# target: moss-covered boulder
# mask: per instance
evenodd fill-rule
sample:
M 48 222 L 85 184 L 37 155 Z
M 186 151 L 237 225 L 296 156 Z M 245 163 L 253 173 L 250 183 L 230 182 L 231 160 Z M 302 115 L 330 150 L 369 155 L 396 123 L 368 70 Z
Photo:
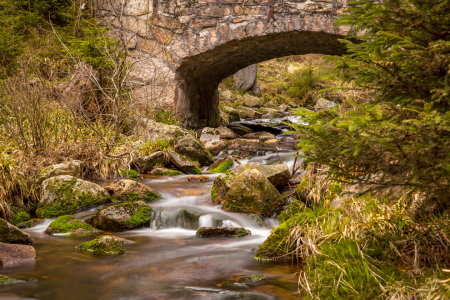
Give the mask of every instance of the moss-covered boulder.
M 214 158 L 206 149 L 196 138 L 191 135 L 187 135 L 177 140 L 174 146 L 174 150 L 178 153 L 184 156 L 193 161 L 196 161 L 200 163 L 200 165 L 209 165 L 214 162 Z
M 236 177 L 236 175 L 235 170 L 230 170 L 222 174 L 215 179 L 214 182 L 213 186 L 211 190 L 211 198 L 213 202 L 217 204 L 221 204 L 225 200 L 225 196 L 231 187 L 232 182 L 233 182 Z
M 148 186 L 133 180 L 126 179 L 122 179 L 114 182 L 104 189 L 113 192 L 111 197 L 113 202 L 130 202 L 142 200 L 148 202 L 153 201 L 160 198 L 160 195 Z
M 208 170 L 209 171 L 215 173 L 223 173 L 230 169 L 231 168 L 233 164 L 233 160 L 229 157 L 226 157 L 214 163 Z
M 77 160 L 72 161 L 53 165 L 47 167 L 42 170 L 39 175 L 37 180 L 37 184 L 41 185 L 43 181 L 49 178 L 62 175 L 69 175 L 71 176 L 80 178 L 82 175 L 82 162 Z
M 241 212 L 258 213 L 265 217 L 270 217 L 278 208 L 284 204 L 283 198 L 276 188 L 275 188 L 261 172 L 255 169 L 250 170 L 246 170 L 236 177 L 227 193 L 226 193 L 222 208 L 229 211 Z
M 178 169 L 184 173 L 191 174 L 202 174 L 202 172 L 200 168 L 188 159 L 185 157 L 171 150 L 168 150 L 169 159 L 171 163 L 177 167 Z
M 144 174 L 154 170 L 152 169 L 158 166 L 164 166 L 167 160 L 165 155 L 163 151 L 158 151 L 149 156 L 140 157 L 136 159 L 133 160 L 130 165 L 132 169 L 137 171 L 140 173 Z
M 92 252 L 96 254 L 107 255 L 113 255 L 124 254 L 126 251 L 123 244 L 131 243 L 133 242 L 120 238 L 113 236 L 106 235 L 98 237 L 94 240 L 83 243 L 75 249 Z
M 36 212 L 38 216 L 45 218 L 55 217 L 74 213 L 85 208 L 95 205 L 102 204 L 109 201 L 109 196 L 105 189 L 94 183 L 71 176 L 67 175 L 62 175 L 47 179 L 42 183 L 41 190 L 40 201 Z
M 72 215 L 59 216 L 55 221 L 50 223 L 48 228 L 46 229 L 45 233 L 50 235 L 57 234 L 88 234 L 101 232 L 101 231 L 82 221 L 76 218 Z
M 124 231 L 151 225 L 150 222 L 152 208 L 143 201 L 137 201 L 135 202 L 128 202 L 105 207 L 100 207 L 95 215 L 91 218 L 87 220 L 88 223 L 96 228 L 106 231 Z
M 173 176 L 183 174 L 181 171 L 169 169 L 161 167 L 157 167 L 159 168 L 154 168 L 150 174 L 154 176 Z
M 288 254 L 286 251 L 287 248 L 286 245 L 289 241 L 290 230 L 294 227 L 295 223 L 292 218 L 275 228 L 269 236 L 264 242 L 258 249 L 256 253 L 255 258 L 259 260 L 272 260 L 276 259 L 283 258 Z
M 236 169 L 238 175 L 245 171 L 254 169 L 260 171 L 278 190 L 282 190 L 288 183 L 291 177 L 291 174 L 288 166 L 284 164 L 268 165 L 262 165 L 255 162 L 239 165 Z
M 235 109 L 224 105 L 223 110 L 229 117 L 229 122 L 238 121 L 240 121 L 241 115 L 240 117 L 240 113 Z
M 201 228 L 197 230 L 196 235 L 199 237 L 205 238 L 214 237 L 231 237 L 238 238 L 251 235 L 251 231 L 244 228 L 237 228 L 215 227 L 201 227 Z
M 18 280 L 14 279 L 6 276 L 0 275 L 0 286 L 3 285 L 5 285 L 19 283 L 25 282 L 26 281 Z
M 33 244 L 33 240 L 31 236 L 13 225 L 2 219 L 0 219 L 0 243 L 21 244 L 29 245 Z

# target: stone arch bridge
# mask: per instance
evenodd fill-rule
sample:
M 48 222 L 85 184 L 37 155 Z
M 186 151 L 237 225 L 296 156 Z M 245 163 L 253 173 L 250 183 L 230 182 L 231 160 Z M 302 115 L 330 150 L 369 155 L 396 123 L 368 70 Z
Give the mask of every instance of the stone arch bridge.
M 333 28 L 332 22 L 347 6 L 347 0 L 274 0 L 274 14 L 276 21 L 267 21 L 269 10 L 269 0 L 160 0 L 157 9 L 158 17 L 153 17 L 152 0 L 91 0 L 96 2 L 97 15 L 108 21 L 114 29 L 126 42 L 132 56 L 134 65 L 129 84 L 133 91 L 135 98 L 147 101 L 151 106 L 166 109 L 173 109 L 182 124 L 189 128 L 215 127 L 219 125 L 219 105 L 218 86 L 223 79 L 252 64 L 278 57 L 315 53 L 334 55 L 342 55 L 346 49 L 338 40 L 346 34 L 348 28 Z

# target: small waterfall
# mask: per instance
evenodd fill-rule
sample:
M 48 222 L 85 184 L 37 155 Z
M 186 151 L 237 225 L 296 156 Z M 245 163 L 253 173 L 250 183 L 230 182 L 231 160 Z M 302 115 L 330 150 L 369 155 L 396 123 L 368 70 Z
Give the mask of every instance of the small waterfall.
M 222 223 L 222 227 L 228 228 L 241 227 L 239 224 L 233 221 L 229 220 L 224 220 Z
M 207 215 L 200 216 L 199 221 L 199 227 L 213 227 L 214 225 L 214 219 L 212 215 L 207 214 Z

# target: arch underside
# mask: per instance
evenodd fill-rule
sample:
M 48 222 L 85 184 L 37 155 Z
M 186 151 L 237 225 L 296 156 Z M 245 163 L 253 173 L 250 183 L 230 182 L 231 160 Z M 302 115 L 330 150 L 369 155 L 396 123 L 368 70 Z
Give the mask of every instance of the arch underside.
M 301 55 L 310 53 L 332 55 L 343 55 L 346 50 L 345 45 L 338 40 L 344 38 L 339 35 L 322 32 L 302 31 L 290 31 L 251 37 L 239 40 L 233 40 L 202 53 L 184 59 L 176 71 L 177 89 L 175 103 L 176 114 L 182 124 L 188 128 L 218 127 L 220 123 L 218 104 L 219 104 L 218 85 L 223 79 L 250 65 L 279 57 L 291 55 Z

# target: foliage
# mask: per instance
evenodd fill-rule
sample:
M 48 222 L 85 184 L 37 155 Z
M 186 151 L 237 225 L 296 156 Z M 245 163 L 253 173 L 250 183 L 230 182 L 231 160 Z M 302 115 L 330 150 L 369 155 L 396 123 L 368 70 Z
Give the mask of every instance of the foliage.
M 307 68 L 298 70 L 288 77 L 288 92 L 291 97 L 296 98 L 298 103 L 302 105 L 309 104 L 313 104 L 312 91 L 317 90 L 321 88 L 323 82 L 313 67 L 310 64 Z
M 176 119 L 172 113 L 172 112 L 165 110 L 159 109 L 161 110 L 155 110 L 153 113 L 153 119 L 157 122 L 169 125 L 174 125 L 178 126 L 179 124 L 178 120 Z
M 126 179 L 137 180 L 139 176 L 138 172 L 134 170 L 127 170 L 122 169 L 120 172 L 121 176 Z
M 344 41 L 350 53 L 334 60 L 336 67 L 336 75 L 345 80 L 354 80 L 355 90 L 368 90 L 374 99 L 364 105 L 346 99 L 351 108 L 343 112 L 338 110 L 317 112 L 303 111 L 299 113 L 306 125 L 295 125 L 300 134 L 300 145 L 307 162 L 315 162 L 330 166 L 329 173 L 345 182 L 359 181 L 373 184 L 373 189 L 391 186 L 403 186 L 413 190 L 423 191 L 435 198 L 444 206 L 450 203 L 448 193 L 450 186 L 450 134 L 450 98 L 449 94 L 450 38 L 450 6 L 447 1 L 439 0 L 426 1 L 412 0 L 390 0 L 379 3 L 364 1 L 355 2 L 348 10 L 349 14 L 341 16 L 337 22 L 339 26 L 355 26 L 355 35 L 361 42 Z

